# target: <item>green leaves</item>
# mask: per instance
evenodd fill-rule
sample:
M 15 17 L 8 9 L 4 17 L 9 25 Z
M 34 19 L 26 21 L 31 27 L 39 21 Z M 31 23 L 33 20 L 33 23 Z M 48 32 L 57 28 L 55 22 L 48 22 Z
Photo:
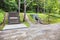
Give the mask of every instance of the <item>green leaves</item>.
M 45 9 L 45 13 L 46 12 L 50 13 L 48 12 L 52 13 L 51 12 L 55 13 L 59 13 L 60 9 L 60 1 L 56 0 L 26 0 L 26 4 L 28 4 L 27 9 L 27 11 L 31 11 L 35 12 L 36 8 L 35 10 L 35 7 L 39 6 L 40 10 L 40 13 L 42 11 L 43 13 Z M 4 10 L 5 11 L 16 11 L 18 8 L 18 0 L 1 0 L 0 3 L 0 8 Z M 24 0 L 21 0 L 21 12 L 25 11 L 24 10 Z
M 45 11 L 48 12 L 53 13 L 51 12 L 56 13 L 57 10 L 57 13 L 59 9 L 58 5 L 59 7 L 58 3 L 58 0 L 45 0 L 45 9 L 50 11 Z
M 0 23 L 2 23 L 4 19 L 4 10 L 3 12 L 0 8 Z
M 6 6 L 4 7 L 7 7 L 7 10 L 12 11 L 13 11 L 17 10 L 18 6 L 15 0 L 4 0 Z

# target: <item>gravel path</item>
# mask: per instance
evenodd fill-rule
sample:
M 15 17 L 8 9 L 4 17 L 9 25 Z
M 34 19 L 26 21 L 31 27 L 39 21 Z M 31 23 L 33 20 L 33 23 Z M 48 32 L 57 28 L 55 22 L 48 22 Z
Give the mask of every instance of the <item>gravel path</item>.
M 36 24 L 33 26 L 28 28 L 18 29 L 10 30 L 0 31 L 0 40 L 60 40 L 60 24 L 56 24 L 44 25 L 40 24 Z

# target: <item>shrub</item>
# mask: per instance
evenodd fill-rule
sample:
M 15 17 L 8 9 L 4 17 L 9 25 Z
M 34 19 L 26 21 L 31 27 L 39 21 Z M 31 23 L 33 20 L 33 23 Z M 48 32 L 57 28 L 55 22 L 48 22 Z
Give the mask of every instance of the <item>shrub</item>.
M 0 9 L 0 24 L 3 22 L 4 18 L 4 11 Z

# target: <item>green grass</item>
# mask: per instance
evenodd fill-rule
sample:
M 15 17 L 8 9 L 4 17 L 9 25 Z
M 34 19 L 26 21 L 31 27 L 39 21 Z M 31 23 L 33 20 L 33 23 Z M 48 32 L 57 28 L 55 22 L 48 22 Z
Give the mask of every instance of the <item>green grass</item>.
M 27 21 L 23 22 L 23 19 L 24 17 L 22 13 L 20 13 L 20 22 L 23 23 L 28 27 L 30 26 L 28 22 Z
M 49 14 L 53 16 L 49 16 L 47 14 L 39 14 L 39 16 L 43 21 L 45 23 L 51 23 L 49 24 L 55 23 L 59 23 L 60 21 L 60 15 L 56 14 Z M 48 17 L 49 17 L 49 21 L 48 22 Z
M 0 31 L 3 30 L 4 26 L 4 24 L 0 25 Z
M 27 21 L 25 22 L 23 22 L 28 28 L 30 25 Z
M 48 15 L 44 14 L 38 14 L 38 15 L 42 20 L 47 18 Z
M 55 23 L 59 23 L 60 21 L 60 15 L 58 14 L 51 14 L 53 13 L 49 14 L 53 16 L 47 16 L 49 15 L 47 14 L 39 13 L 38 16 L 43 22 L 44 24 L 48 24 L 48 23 L 52 24 Z M 33 13 L 27 13 L 29 18 L 32 23 L 35 23 L 35 20 L 29 15 L 31 14 L 35 14 Z M 48 17 L 49 17 L 49 21 L 48 22 Z
M 22 13 L 20 13 L 20 22 L 23 22 L 23 18 L 24 18 Z
M 4 19 L 4 11 L 0 10 L 0 23 L 2 23 Z
M 4 26 L 0 26 L 0 31 L 3 30 Z
M 60 21 L 60 15 L 56 14 L 52 15 L 50 17 L 50 23 L 59 23 Z
M 38 17 L 42 20 L 45 22 L 43 23 L 47 23 L 47 20 L 46 19 L 48 15 L 42 13 L 38 13 Z M 30 16 L 30 15 L 35 13 L 28 13 L 28 16 L 31 22 L 34 23 L 37 21 Z
M 0 30 L 3 30 L 4 25 L 1 25 L 2 21 L 3 23 L 4 17 L 5 12 L 0 9 Z
M 33 23 L 35 23 L 35 20 L 29 15 L 31 14 L 28 14 L 29 20 Z

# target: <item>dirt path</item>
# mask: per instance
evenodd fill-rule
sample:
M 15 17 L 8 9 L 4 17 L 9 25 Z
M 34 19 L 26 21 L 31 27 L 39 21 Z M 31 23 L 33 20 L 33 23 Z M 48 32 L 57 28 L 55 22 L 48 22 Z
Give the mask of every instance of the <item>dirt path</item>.
M 60 23 L 58 24 L 54 24 L 46 25 L 42 25 L 33 27 L 20 29 L 10 30 L 1 31 L 0 34 L 0 40 L 60 40 L 59 36 L 60 38 Z M 39 25 L 39 24 L 38 23 L 38 25 Z

